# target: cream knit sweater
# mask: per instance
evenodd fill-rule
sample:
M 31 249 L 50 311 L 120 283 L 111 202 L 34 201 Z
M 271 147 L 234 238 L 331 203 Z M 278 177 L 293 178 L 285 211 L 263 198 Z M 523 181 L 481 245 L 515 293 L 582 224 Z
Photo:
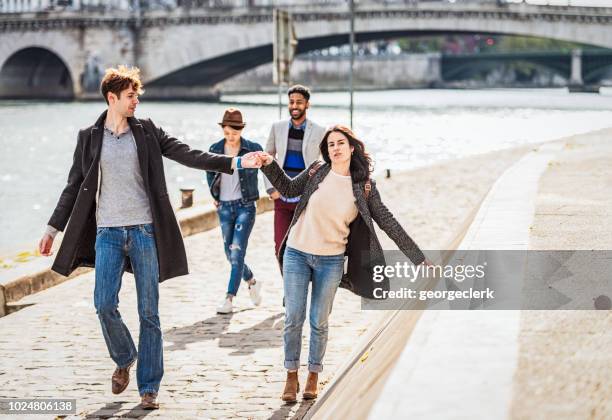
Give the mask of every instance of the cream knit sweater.
M 287 241 L 287 246 L 291 247 L 300 251 L 316 255 L 339 255 L 345 252 L 350 223 L 357 217 L 358 213 L 352 187 L 352 181 L 350 176 L 342 176 L 330 170 L 328 174 L 319 185 L 317 190 L 313 193 L 309 200 L 306 208 L 290 232 Z

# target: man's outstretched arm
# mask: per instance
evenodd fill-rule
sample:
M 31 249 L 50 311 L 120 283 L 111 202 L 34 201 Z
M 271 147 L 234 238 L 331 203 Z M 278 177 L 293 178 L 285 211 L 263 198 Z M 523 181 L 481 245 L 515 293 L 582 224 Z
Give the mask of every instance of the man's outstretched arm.
M 155 126 L 150 120 L 146 120 L 147 127 L 152 130 L 159 143 L 162 155 L 166 157 L 191 168 L 231 174 L 234 169 L 247 168 L 257 168 L 261 166 L 259 159 L 254 155 L 247 154 L 240 159 L 234 157 L 193 149 L 176 138 L 169 135 L 160 127 Z

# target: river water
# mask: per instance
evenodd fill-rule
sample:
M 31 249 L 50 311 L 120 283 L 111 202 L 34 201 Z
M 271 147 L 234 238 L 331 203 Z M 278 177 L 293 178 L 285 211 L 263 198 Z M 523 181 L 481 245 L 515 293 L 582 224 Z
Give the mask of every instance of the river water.
M 447 159 L 454 159 L 535 142 L 544 141 L 612 126 L 612 94 L 572 94 L 561 90 L 422 90 L 357 92 L 355 96 L 354 126 L 356 134 L 364 140 L 375 161 L 375 168 L 378 173 L 387 168 L 398 170 L 428 165 Z M 71 162 L 78 130 L 93 123 L 104 108 L 104 103 L 8 101 L 0 101 L 0 144 L 3 152 L 0 156 L 0 256 L 25 249 L 32 249 L 42 233 L 64 185 Z M 223 103 L 147 102 L 145 93 L 136 116 L 150 117 L 167 131 L 195 148 L 206 149 L 221 137 L 221 129 L 217 124 L 229 103 L 235 103 L 242 109 L 247 125 L 243 133 L 245 137 L 265 145 L 271 124 L 278 119 L 277 95 L 235 95 L 222 97 Z M 349 124 L 348 95 L 344 93 L 319 93 L 312 96 L 309 117 L 322 125 L 340 123 Z M 210 196 L 203 181 L 203 173 L 165 160 L 166 177 L 172 201 L 177 205 L 180 201 L 179 188 L 189 186 L 196 187 L 195 201 L 210 201 Z M 287 110 L 282 108 L 282 117 L 287 118 Z

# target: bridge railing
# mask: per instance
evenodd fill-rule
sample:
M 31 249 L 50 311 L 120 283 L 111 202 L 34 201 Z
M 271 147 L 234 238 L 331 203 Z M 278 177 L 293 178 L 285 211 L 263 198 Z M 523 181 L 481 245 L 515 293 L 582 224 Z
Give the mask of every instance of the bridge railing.
M 303 8 L 348 7 L 348 0 L 0 0 L 0 13 L 7 14 L 13 13 L 66 12 L 99 12 L 132 11 L 150 11 L 164 10 L 171 11 L 179 9 L 208 9 L 213 10 L 234 9 L 268 9 L 277 7 L 286 8 Z M 507 2 L 514 2 L 518 0 L 456 0 L 452 1 L 446 0 L 354 0 L 358 6 L 374 5 L 378 4 L 388 6 L 396 5 L 439 4 L 455 4 L 484 3 L 501 4 Z
M 101 13 L 124 12 L 140 12 L 164 10 L 168 11 L 201 9 L 210 10 L 252 9 L 291 8 L 348 8 L 348 0 L 0 0 L 0 14 L 36 13 L 45 12 L 57 13 L 68 12 L 97 12 Z M 412 6 L 437 4 L 451 7 L 472 4 L 485 4 L 499 6 L 505 6 L 520 3 L 549 6 L 572 6 L 572 0 L 427 0 L 355 0 L 357 7 L 365 7 L 374 5 L 389 6 L 401 5 Z

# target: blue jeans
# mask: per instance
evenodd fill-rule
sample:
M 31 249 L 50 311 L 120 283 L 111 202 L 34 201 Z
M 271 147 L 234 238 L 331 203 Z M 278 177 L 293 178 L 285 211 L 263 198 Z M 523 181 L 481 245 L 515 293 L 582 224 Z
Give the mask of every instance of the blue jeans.
M 254 201 L 234 200 L 232 201 L 220 201 L 217 209 L 224 243 L 224 248 L 227 259 L 231 265 L 231 269 L 227 293 L 236 296 L 242 279 L 246 281 L 253 279 L 253 274 L 251 270 L 245 263 L 245 259 L 249 236 L 252 230 L 255 221 L 256 209 Z
M 156 246 L 152 224 L 124 227 L 103 227 L 97 229 L 96 245 L 94 304 L 101 324 L 103 334 L 110 356 L 119 368 L 123 368 L 129 365 L 138 357 L 137 372 L 137 382 L 140 395 L 158 392 L 163 373 L 163 356 L 162 335 L 158 310 L 159 288 L 159 270 Z M 129 331 L 122 319 L 118 309 L 122 275 L 125 269 L 127 257 L 129 258 L 135 277 L 140 328 L 138 353 Z
M 325 352 L 328 339 L 328 318 L 331 311 L 334 297 L 342 278 L 344 265 L 344 254 L 329 256 L 322 256 L 305 253 L 290 247 L 286 247 L 283 260 L 283 271 L 285 306 L 284 346 L 285 360 L 284 365 L 286 369 L 295 370 L 299 368 L 302 336 L 302 329 L 305 318 L 309 283 L 312 282 L 312 289 L 309 319 L 311 330 L 308 365 L 308 371 L 313 372 L 321 372 L 323 368 L 322 362 Z

